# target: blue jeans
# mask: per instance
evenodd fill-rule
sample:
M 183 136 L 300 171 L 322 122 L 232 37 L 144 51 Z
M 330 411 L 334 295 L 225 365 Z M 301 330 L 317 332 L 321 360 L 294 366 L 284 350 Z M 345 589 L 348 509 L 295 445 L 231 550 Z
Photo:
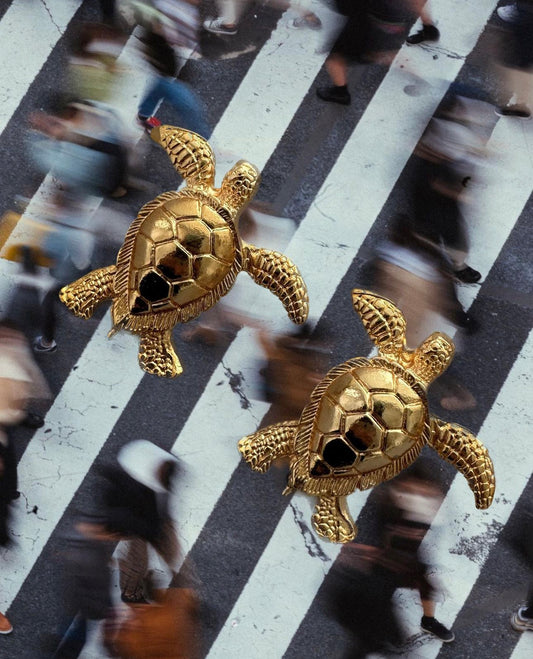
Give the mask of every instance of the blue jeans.
M 174 107 L 180 116 L 180 122 L 182 127 L 197 133 L 206 138 L 210 135 L 210 130 L 203 117 L 204 113 L 201 103 L 197 96 L 184 82 L 171 78 L 158 76 L 149 88 L 138 108 L 138 113 L 143 117 L 149 117 L 153 115 L 160 100 L 166 100 Z

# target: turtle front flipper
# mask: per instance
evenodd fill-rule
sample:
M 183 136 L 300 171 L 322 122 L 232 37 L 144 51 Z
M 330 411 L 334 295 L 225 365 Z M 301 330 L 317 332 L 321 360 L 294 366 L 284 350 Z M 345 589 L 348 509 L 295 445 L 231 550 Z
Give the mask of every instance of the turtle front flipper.
M 139 349 L 139 362 L 143 370 L 151 374 L 166 377 L 174 377 L 179 375 L 184 371 L 172 344 L 171 335 L 171 330 L 163 331 L 159 330 L 142 331 Z
M 215 171 L 215 160 L 213 152 L 208 142 L 201 136 L 193 132 L 181 128 L 165 125 L 152 128 L 150 136 L 153 140 L 165 149 L 175 169 L 185 180 L 190 187 L 195 185 L 212 187 L 214 183 Z
M 460 426 L 455 424 L 446 423 L 434 417 L 431 420 L 431 432 L 429 443 L 441 457 L 455 466 L 466 479 L 470 488 L 474 492 L 476 509 L 486 509 L 491 505 L 495 490 L 495 480 L 493 463 L 486 448 L 475 436 Z
M 255 282 L 271 291 L 279 298 L 286 310 L 291 320 L 297 324 L 302 324 L 307 320 L 309 309 L 307 289 L 296 265 L 288 258 L 279 252 L 258 248 L 252 245 L 243 245 L 245 258 L 243 269 L 247 271 Z
M 378 348 L 380 354 L 397 359 L 404 353 L 405 346 L 406 321 L 400 310 L 389 299 L 358 289 L 352 289 L 352 301 L 354 309 L 360 316 L 364 327 L 370 338 Z
M 114 284 L 114 279 L 117 267 L 113 265 L 90 272 L 74 282 L 64 287 L 60 291 L 59 296 L 62 302 L 77 316 L 86 319 L 91 317 L 96 306 L 106 299 L 111 298 L 115 295 Z
M 252 469 L 261 473 L 265 473 L 270 467 L 273 460 L 277 458 L 292 455 L 295 451 L 295 443 L 298 421 L 294 420 L 273 424 L 267 427 L 241 439 L 238 444 L 238 448 L 244 459 L 248 463 Z
M 318 534 L 332 542 L 343 543 L 353 540 L 357 534 L 357 527 L 347 507 L 346 501 L 346 497 L 342 496 L 325 495 L 320 497 L 316 505 L 312 520 L 313 526 Z

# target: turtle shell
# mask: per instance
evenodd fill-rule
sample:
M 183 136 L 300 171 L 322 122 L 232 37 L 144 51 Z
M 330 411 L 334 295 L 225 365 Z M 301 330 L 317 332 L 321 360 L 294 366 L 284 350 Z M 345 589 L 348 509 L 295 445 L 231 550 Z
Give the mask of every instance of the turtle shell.
M 242 263 L 241 247 L 234 226 L 227 212 L 214 197 L 196 191 L 185 191 L 178 193 L 165 193 L 143 207 L 128 233 L 123 247 L 118 255 L 115 288 L 122 300 L 118 302 L 115 316 L 128 315 L 128 329 L 145 329 L 155 313 L 159 314 L 157 328 L 172 327 L 176 322 L 188 320 L 210 307 L 231 288 Z
M 384 358 L 367 359 L 358 358 L 335 367 L 315 389 L 310 402 L 302 414 L 297 440 L 297 454 L 305 459 L 298 460 L 296 479 L 306 483 L 304 491 L 316 493 L 330 493 L 338 496 L 350 493 L 356 488 L 365 489 L 393 477 L 416 458 L 429 435 L 429 419 L 427 401 L 423 389 L 413 376 L 399 365 Z

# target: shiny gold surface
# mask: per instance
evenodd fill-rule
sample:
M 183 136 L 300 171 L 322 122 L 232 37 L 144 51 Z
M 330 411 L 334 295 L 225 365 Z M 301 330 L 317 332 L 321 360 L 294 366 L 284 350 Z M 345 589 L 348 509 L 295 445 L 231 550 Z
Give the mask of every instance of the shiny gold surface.
M 477 508 L 486 508 L 491 504 L 495 490 L 494 469 L 487 451 L 475 436 L 459 426 L 430 417 L 425 392 L 428 384 L 445 370 L 453 355 L 453 343 L 446 335 L 435 332 L 413 352 L 405 347 L 405 321 L 399 309 L 390 300 L 355 288 L 352 294 L 354 308 L 361 316 L 365 329 L 378 348 L 378 356 L 371 359 L 355 358 L 334 367 L 316 387 L 300 418 L 264 428 L 240 440 L 238 449 L 253 470 L 265 472 L 274 458 L 285 457 L 291 461 L 286 494 L 299 489 L 318 498 L 312 520 L 316 532 L 332 542 L 347 542 L 355 537 L 357 529 L 346 505 L 345 497 L 357 489 L 366 489 L 392 478 L 414 461 L 427 443 L 464 475 L 474 494 Z
M 166 192 L 144 205 L 129 229 L 117 257 L 116 265 L 92 272 L 62 289 L 59 297 L 76 315 L 89 319 L 97 304 L 107 299 L 112 299 L 113 334 L 122 328 L 141 335 L 139 361 L 143 370 L 156 375 L 170 377 L 181 374 L 182 368 L 172 344 L 171 331 L 176 323 L 189 321 L 211 307 L 230 290 L 238 273 L 244 268 L 256 282 L 272 291 L 281 301 L 293 322 L 302 323 L 307 319 L 308 307 L 306 287 L 295 265 L 282 254 L 244 244 L 239 236 L 237 222 L 239 215 L 254 195 L 259 184 L 259 171 L 247 161 L 240 161 L 225 175 L 220 189 L 214 188 L 215 162 L 211 147 L 201 136 L 169 125 L 152 129 L 151 137 L 166 150 L 176 170 L 185 180 L 188 186 L 179 192 Z

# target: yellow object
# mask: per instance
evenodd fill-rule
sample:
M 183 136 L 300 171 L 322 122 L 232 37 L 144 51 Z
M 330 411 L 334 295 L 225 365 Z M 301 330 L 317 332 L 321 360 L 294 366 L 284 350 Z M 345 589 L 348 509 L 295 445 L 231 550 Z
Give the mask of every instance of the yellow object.
M 112 299 L 113 333 L 123 328 L 140 335 L 139 362 L 144 370 L 155 375 L 171 377 L 181 374 L 182 367 L 172 345 L 171 332 L 176 323 L 189 321 L 211 307 L 231 289 L 238 273 L 243 269 L 260 285 L 270 290 L 280 299 L 292 321 L 302 324 L 308 317 L 308 300 L 306 287 L 295 265 L 282 254 L 244 243 L 240 238 L 237 222 L 240 214 L 254 195 L 259 184 L 260 175 L 256 168 L 246 161 L 239 161 L 225 176 L 219 189 L 214 188 L 215 164 L 214 155 L 208 143 L 199 135 L 179 128 L 160 126 L 151 130 L 151 137 L 166 150 L 177 172 L 184 178 L 187 185 L 182 191 L 165 192 L 143 206 L 127 233 L 115 265 L 96 270 L 60 290 L 60 297 L 70 310 L 82 318 L 90 318 L 97 304 L 106 299 Z
M 287 457 L 291 460 L 286 494 L 298 489 L 319 499 L 312 520 L 318 534 L 334 542 L 349 542 L 358 531 L 346 505 L 346 496 L 357 489 L 364 490 L 392 478 L 414 461 L 425 444 L 432 446 L 440 456 L 455 466 L 465 477 L 474 494 L 476 507 L 483 509 L 492 504 L 495 488 L 493 464 L 486 449 L 476 437 L 461 427 L 430 416 L 426 396 L 427 386 L 447 368 L 453 356 L 454 344 L 445 334 L 435 332 L 415 350 L 408 350 L 405 345 L 406 319 L 390 300 L 355 288 L 352 292 L 353 304 L 378 351 L 378 357 L 351 359 L 333 368 L 315 388 L 299 419 L 274 424 L 240 440 L 238 449 L 253 470 L 265 473 L 275 458 Z
M 24 241 L 20 241 L 16 242 L 9 239 L 22 217 L 20 214 L 13 211 L 7 211 L 0 220 L 0 257 L 10 261 L 21 262 L 21 250 L 23 246 L 27 246 L 32 247 L 36 264 L 43 267 L 49 267 L 52 263 L 51 259 L 45 255 L 41 247 L 47 234 L 51 231 L 50 227 L 41 222 L 28 217 L 24 216 L 23 220 L 24 224 Z

